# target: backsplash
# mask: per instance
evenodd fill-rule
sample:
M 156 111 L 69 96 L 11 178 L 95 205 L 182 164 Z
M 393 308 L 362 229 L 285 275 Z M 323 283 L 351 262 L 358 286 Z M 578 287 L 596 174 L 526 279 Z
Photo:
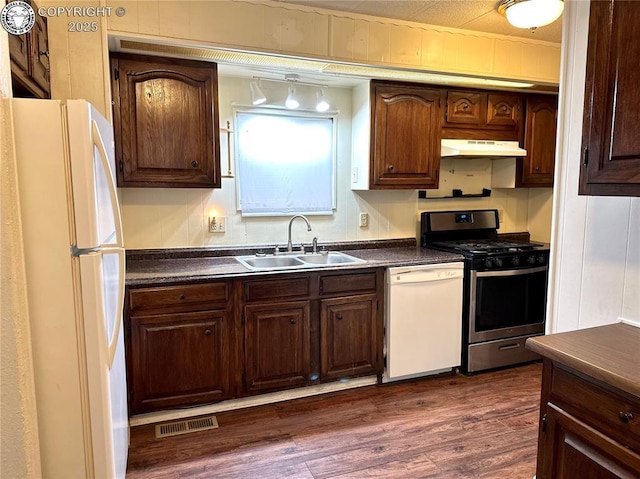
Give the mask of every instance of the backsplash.
M 350 187 L 351 126 L 351 88 L 326 88 L 332 108 L 339 111 L 337 127 L 337 207 L 333 215 L 308 216 L 313 230 L 308 233 L 303 222 L 296 222 L 293 227 L 293 242 L 309 244 L 315 235 L 321 242 L 405 238 L 416 236 L 420 211 L 439 210 L 495 208 L 503 211 L 503 222 L 500 232 L 531 231 L 532 240 L 549 241 L 551 216 L 551 188 L 537 189 L 493 190 L 490 198 L 419 200 L 415 190 L 353 192 Z M 126 249 L 142 249 L 277 244 L 286 243 L 289 217 L 242 217 L 236 206 L 235 178 L 222 178 L 222 189 L 140 188 L 121 188 L 119 192 L 121 204 Z M 233 126 L 233 104 L 246 105 L 250 103 L 249 80 L 229 77 L 219 77 L 219 108 L 221 126 L 229 120 Z M 453 179 L 464 177 L 474 185 L 487 182 L 486 187 L 490 188 L 490 172 L 484 165 L 475 172 L 472 163 L 454 164 L 443 171 L 442 194 L 452 187 L 459 188 Z M 208 216 L 214 214 L 227 217 L 226 233 L 208 233 Z M 266 95 L 286 97 L 286 84 L 263 84 Z M 227 149 L 226 134 L 221 134 L 221 160 L 223 174 L 227 171 Z M 360 212 L 368 213 L 368 226 L 359 228 L 358 217 Z M 300 87 L 300 95 L 315 94 L 312 88 L 307 92 Z M 535 224 L 530 224 L 531 217 L 536 219 Z M 436 193 L 429 189 L 429 195 Z

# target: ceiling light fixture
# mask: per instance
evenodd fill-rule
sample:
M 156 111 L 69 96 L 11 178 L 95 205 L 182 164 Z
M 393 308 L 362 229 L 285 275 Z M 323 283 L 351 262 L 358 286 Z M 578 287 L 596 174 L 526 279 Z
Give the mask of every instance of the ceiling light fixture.
M 285 106 L 289 109 L 297 109 L 300 105 L 300 104 L 295 94 L 295 88 L 292 83 L 289 87 L 288 91 L 288 95 L 285 102 Z
M 250 84 L 251 100 L 253 105 L 260 105 L 266 102 L 266 97 L 260 88 L 258 83 L 252 82 Z
M 498 7 L 498 12 L 505 16 L 510 24 L 518 28 L 525 28 L 529 29 L 533 32 L 539 27 L 547 25 L 553 22 L 559 18 L 563 12 L 564 4 L 564 0 L 502 0 Z
M 326 98 L 324 91 L 325 90 L 321 87 L 317 92 L 316 97 L 317 95 L 317 99 L 316 110 L 319 112 L 326 112 L 330 107 L 330 105 Z

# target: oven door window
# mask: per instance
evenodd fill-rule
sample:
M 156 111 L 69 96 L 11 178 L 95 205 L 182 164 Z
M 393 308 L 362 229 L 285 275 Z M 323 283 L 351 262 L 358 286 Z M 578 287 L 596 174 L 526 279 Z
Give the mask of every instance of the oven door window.
M 475 299 L 475 332 L 493 331 L 499 329 L 519 327 L 544 322 L 546 306 L 547 273 L 546 268 L 542 271 L 530 272 L 526 270 L 503 271 L 490 273 L 479 273 L 476 278 Z

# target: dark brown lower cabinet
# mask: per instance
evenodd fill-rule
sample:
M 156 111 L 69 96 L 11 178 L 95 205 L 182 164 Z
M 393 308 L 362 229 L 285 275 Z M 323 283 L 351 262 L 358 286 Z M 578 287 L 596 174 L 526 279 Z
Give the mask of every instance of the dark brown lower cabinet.
M 245 386 L 247 391 L 255 391 L 300 386 L 308 383 L 310 371 L 310 301 L 291 301 L 249 305 L 245 306 L 245 327 L 244 331 L 245 355 Z
M 544 456 L 547 458 L 544 471 L 539 477 L 559 479 L 599 479 L 636 478 L 640 477 L 640 456 L 629 450 L 597 430 L 578 420 L 552 404 L 547 407 L 546 420 L 546 438 Z
M 132 413 L 217 401 L 226 397 L 229 389 L 228 369 L 229 345 L 226 311 L 202 311 L 198 312 L 131 316 L 131 335 L 130 380 L 133 384 L 130 403 Z
M 376 294 L 371 294 L 364 295 L 327 299 L 322 300 L 320 308 L 321 350 L 321 378 L 326 379 L 337 379 L 367 374 L 376 374 L 377 361 Z
M 537 479 L 606 479 L 611 478 L 640 479 L 640 403 L 637 398 L 588 376 L 575 372 L 544 358 L 541 404 L 541 421 L 539 431 Z

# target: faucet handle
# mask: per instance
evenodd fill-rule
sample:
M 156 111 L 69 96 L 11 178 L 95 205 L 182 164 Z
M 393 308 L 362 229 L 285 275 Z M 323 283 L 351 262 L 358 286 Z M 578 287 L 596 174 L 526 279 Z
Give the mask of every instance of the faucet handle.
M 317 252 L 318 242 L 318 238 L 319 237 L 315 236 L 312 241 L 312 251 L 315 255 Z
M 277 245 L 275 245 L 274 250 L 274 255 L 276 255 L 280 254 L 280 247 Z

